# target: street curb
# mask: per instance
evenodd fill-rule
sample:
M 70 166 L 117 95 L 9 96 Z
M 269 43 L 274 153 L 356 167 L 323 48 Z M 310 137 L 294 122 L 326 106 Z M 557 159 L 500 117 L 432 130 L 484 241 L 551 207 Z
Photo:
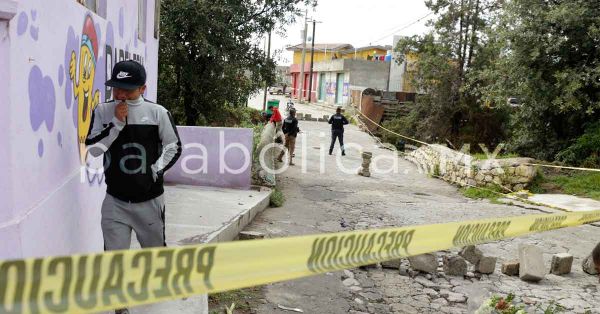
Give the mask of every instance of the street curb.
M 256 215 L 268 208 L 270 201 L 270 197 L 273 192 L 272 189 L 265 187 L 259 187 L 261 191 L 268 191 L 268 193 L 256 204 L 225 224 L 218 230 L 214 232 L 208 237 L 204 243 L 211 243 L 231 241 L 235 240 L 240 232 L 249 224 L 250 224 Z

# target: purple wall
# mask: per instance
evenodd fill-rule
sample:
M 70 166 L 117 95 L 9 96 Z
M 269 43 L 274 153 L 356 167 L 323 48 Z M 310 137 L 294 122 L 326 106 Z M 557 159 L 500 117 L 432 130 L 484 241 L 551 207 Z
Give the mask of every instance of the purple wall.
M 72 0 L 19 0 L 17 14 L 10 20 L 6 30 L 6 21 L 0 20 L 0 123 L 5 131 L 0 134 L 0 197 L 2 204 L 0 211 L 0 259 L 98 251 L 103 249 L 100 225 L 100 206 L 106 190 L 102 178 L 81 170 L 89 162 L 94 167 L 100 167 L 99 161 L 85 161 L 85 151 L 80 147 L 79 138 L 84 137 L 89 125 L 91 111 L 96 104 L 95 97 L 102 103 L 111 96 L 103 84 L 113 63 L 125 59 L 138 59 L 147 67 L 149 76 L 147 99 L 156 100 L 158 40 L 154 38 L 154 0 L 145 0 L 147 17 L 145 42 L 140 41 L 137 34 L 138 0 L 101 0 L 98 15 Z M 92 71 L 91 79 L 87 80 L 81 76 L 85 65 Z M 70 71 L 71 60 L 74 53 L 74 69 Z
M 166 182 L 205 186 L 211 186 L 242 189 L 249 189 L 251 184 L 251 177 L 253 134 L 253 129 L 229 128 L 189 127 L 177 127 L 183 146 L 183 151 L 180 159 L 165 175 Z

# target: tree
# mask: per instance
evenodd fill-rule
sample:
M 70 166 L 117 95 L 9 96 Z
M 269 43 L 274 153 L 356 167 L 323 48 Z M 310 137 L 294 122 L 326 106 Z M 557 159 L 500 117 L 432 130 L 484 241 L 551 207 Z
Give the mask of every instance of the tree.
M 432 30 L 426 35 L 402 39 L 395 49 L 402 55 L 416 55 L 414 82 L 420 94 L 417 98 L 417 104 L 411 116 L 420 120 L 415 123 L 414 134 L 426 140 L 433 141 L 444 139 L 449 139 L 458 145 L 465 143 L 483 143 L 494 146 L 505 137 L 502 126 L 506 121 L 507 115 L 503 109 L 494 109 L 482 102 L 480 97 L 472 92 L 468 85 L 481 84 L 472 75 L 490 63 L 492 55 L 487 48 L 489 41 L 486 31 L 495 19 L 501 2 L 492 0 L 428 0 L 425 4 L 438 17 L 428 23 Z
M 314 4 L 314 0 L 253 0 L 249 1 L 237 0 L 163 0 L 161 8 L 161 27 L 159 57 L 159 81 L 158 100 L 172 111 L 178 123 L 189 125 L 205 124 L 223 106 L 239 106 L 246 103 L 248 96 L 266 82 L 273 83 L 275 76 L 275 64 L 257 44 L 259 36 L 271 30 L 275 31 L 294 21 L 299 12 L 299 4 Z
M 586 127 L 600 118 L 598 111 L 600 104 L 600 5 L 599 1 L 573 0 L 539 1 L 535 0 L 513 0 L 506 3 L 500 21 L 489 33 L 495 35 L 500 48 L 496 61 L 488 68 L 480 73 L 479 77 L 491 83 L 487 86 L 480 86 L 477 91 L 490 102 L 505 103 L 508 96 L 517 96 L 523 104 L 513 116 L 512 125 L 514 132 L 511 142 L 513 148 L 522 154 L 543 159 L 553 159 L 557 153 L 575 141 L 585 131 Z

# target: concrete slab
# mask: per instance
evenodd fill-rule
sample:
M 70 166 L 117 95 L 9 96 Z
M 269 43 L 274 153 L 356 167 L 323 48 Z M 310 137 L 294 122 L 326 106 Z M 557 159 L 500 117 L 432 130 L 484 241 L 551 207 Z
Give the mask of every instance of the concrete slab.
M 256 214 L 268 207 L 270 199 L 271 190 L 263 187 L 257 187 L 250 190 L 240 190 L 221 188 L 180 185 L 165 186 L 166 216 L 166 237 L 168 246 L 174 246 L 229 241 L 234 240 L 237 236 L 252 220 Z M 208 314 L 208 302 L 206 294 L 185 299 L 142 306 L 130 309 L 131 314 L 168 314 L 172 313 L 187 314 Z M 131 248 L 140 248 L 134 233 Z
M 550 206 L 561 208 L 566 210 L 575 212 L 580 211 L 591 211 L 600 210 L 600 202 L 592 199 L 584 198 L 570 195 L 556 194 L 536 194 L 529 197 L 529 200 L 534 202 L 539 203 Z

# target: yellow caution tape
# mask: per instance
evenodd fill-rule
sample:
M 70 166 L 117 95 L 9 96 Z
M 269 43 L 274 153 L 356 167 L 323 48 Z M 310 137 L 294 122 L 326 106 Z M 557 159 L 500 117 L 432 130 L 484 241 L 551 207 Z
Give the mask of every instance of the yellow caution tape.
M 287 280 L 446 249 L 495 241 L 513 237 L 600 221 L 600 211 L 523 216 L 386 229 L 361 231 L 250 241 L 242 241 L 171 248 L 159 248 L 33 259 L 5 261 L 0 262 L 0 313 L 89 313 L 176 299 L 198 294 L 219 292 Z
M 386 131 L 397 136 L 413 141 L 419 143 L 423 145 L 430 146 L 430 144 L 404 135 L 398 133 L 393 131 L 386 128 L 374 121 L 364 114 L 359 110 L 356 110 L 357 112 L 369 121 Z
M 563 169 L 574 170 L 585 171 L 600 172 L 600 169 L 590 168 L 577 167 L 561 166 L 545 164 L 533 163 L 525 163 L 525 165 L 537 166 L 551 168 Z
M 583 171 L 600 172 L 600 169 L 592 168 L 577 167 L 563 166 L 535 163 L 524 163 L 524 165 L 538 166 L 543 167 L 561 169 L 576 170 Z M 419 143 L 423 145 L 430 146 L 431 144 L 403 135 L 388 129 L 379 124 L 368 117 L 359 110 L 356 110 L 359 114 L 380 128 L 390 133 L 403 138 Z

